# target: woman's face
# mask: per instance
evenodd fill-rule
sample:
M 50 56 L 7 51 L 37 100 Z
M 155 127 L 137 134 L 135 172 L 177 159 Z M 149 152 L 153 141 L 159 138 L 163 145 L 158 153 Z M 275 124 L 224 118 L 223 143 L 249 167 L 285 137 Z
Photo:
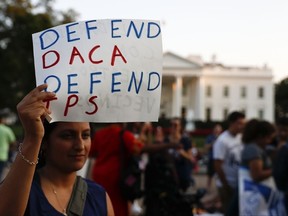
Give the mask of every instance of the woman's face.
M 54 128 L 45 144 L 43 149 L 45 152 L 46 166 L 52 166 L 65 172 L 71 172 L 79 170 L 82 168 L 88 156 L 90 149 L 91 143 L 90 130 L 90 126 L 88 122 L 83 123 L 75 122 L 59 122 L 55 128 Z

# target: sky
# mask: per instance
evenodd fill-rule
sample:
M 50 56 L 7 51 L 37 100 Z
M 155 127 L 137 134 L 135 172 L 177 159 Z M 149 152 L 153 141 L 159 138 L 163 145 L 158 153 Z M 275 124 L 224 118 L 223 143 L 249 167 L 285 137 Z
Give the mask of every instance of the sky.
M 170 51 L 182 57 L 187 57 L 190 55 L 200 55 L 205 62 L 210 62 L 214 54 L 216 57 L 216 61 L 228 66 L 241 66 L 262 67 L 266 64 L 273 72 L 275 82 L 279 82 L 288 76 L 288 1 L 284 0 L 201 0 L 179 0 L 175 1 L 169 0 L 106 0 L 102 1 L 92 0 L 55 0 L 54 8 L 58 10 L 65 10 L 72 9 L 79 13 L 78 21 L 97 19 L 142 19 L 157 20 L 161 21 L 163 52 Z

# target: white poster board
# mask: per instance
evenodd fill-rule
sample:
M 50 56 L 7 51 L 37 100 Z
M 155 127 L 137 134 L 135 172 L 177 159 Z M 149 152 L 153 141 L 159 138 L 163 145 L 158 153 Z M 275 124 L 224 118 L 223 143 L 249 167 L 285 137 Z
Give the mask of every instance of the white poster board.
M 250 173 L 248 169 L 244 167 L 240 167 L 238 176 L 239 180 L 239 216 L 253 216 L 288 216 L 285 208 L 284 199 L 284 194 L 276 189 L 276 185 L 272 176 L 260 182 L 256 182 L 251 179 Z
M 123 122 L 144 121 L 158 121 L 162 81 L 162 43 L 160 21 L 144 20 L 113 19 L 93 20 L 71 23 L 58 26 L 33 34 L 33 44 L 36 80 L 37 85 L 48 83 L 48 91 L 56 92 L 56 99 L 47 102 L 47 106 L 52 112 L 51 117 L 53 121 Z

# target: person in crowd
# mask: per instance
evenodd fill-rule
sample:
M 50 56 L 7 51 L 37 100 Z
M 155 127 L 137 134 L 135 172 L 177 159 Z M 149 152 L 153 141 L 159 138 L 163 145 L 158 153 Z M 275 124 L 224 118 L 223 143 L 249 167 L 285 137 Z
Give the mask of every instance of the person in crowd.
M 50 124 L 44 120 L 46 116 L 50 114 L 44 102 L 55 97 L 55 93 L 43 91 L 47 88 L 47 84 L 42 84 L 27 94 L 17 106 L 18 114 L 24 130 L 24 137 L 23 141 L 19 146 L 18 154 L 7 176 L 0 186 L 0 215 L 15 215 L 19 216 L 28 215 L 32 216 L 51 215 L 83 215 L 85 216 L 96 215 L 100 216 L 105 215 L 113 216 L 114 214 L 110 199 L 103 187 L 89 180 L 85 180 L 81 177 L 77 177 L 76 171 L 82 168 L 88 156 L 91 144 L 90 133 L 90 126 L 88 122 L 56 122 Z
M 279 118 L 276 122 L 277 135 L 276 137 L 277 141 L 277 145 L 276 148 L 279 149 L 284 145 L 287 143 L 288 139 L 288 117 L 284 116 L 286 117 L 283 117 Z
M 157 126 L 159 126 L 163 128 L 163 130 L 169 129 L 170 122 L 168 118 L 167 118 L 165 113 L 161 113 L 161 115 L 159 117 L 157 124 Z
M 270 157 L 271 157 L 273 161 L 276 155 L 279 150 L 283 146 L 287 143 L 288 139 L 288 117 L 284 116 L 285 117 L 280 117 L 276 122 L 276 135 L 274 139 L 266 148 L 267 152 L 268 152 Z
M 214 176 L 215 173 L 213 161 L 213 145 L 215 141 L 222 132 L 222 126 L 219 124 L 215 124 L 212 130 L 212 133 L 210 134 L 206 137 L 204 146 L 207 153 L 208 160 L 207 163 L 207 188 L 209 192 L 211 190 L 212 180 Z
M 142 151 L 147 153 L 149 157 L 147 165 L 145 171 L 145 194 L 144 198 L 145 214 L 147 216 L 173 216 L 178 215 L 185 216 L 189 216 L 192 214 L 192 210 L 190 204 L 184 202 L 179 189 L 179 181 L 177 172 L 173 156 L 170 152 L 174 150 L 182 148 L 182 145 L 178 141 L 180 140 L 174 140 L 169 142 L 165 139 L 166 135 L 163 130 L 162 126 L 156 126 L 154 133 L 154 138 L 153 142 L 147 142 Z
M 244 145 L 244 148 L 241 155 L 241 165 L 248 168 L 252 178 L 254 181 L 259 182 L 271 176 L 272 174 L 272 162 L 270 158 L 266 152 L 266 146 L 271 143 L 275 136 L 276 132 L 274 125 L 273 125 L 267 121 L 262 120 L 252 119 L 247 123 L 245 128 L 243 132 L 242 140 Z
M 0 112 L 0 178 L 1 180 L 4 176 L 4 172 L 3 174 L 4 169 L 6 166 L 9 159 L 9 152 L 11 152 L 15 149 L 16 143 L 16 138 L 14 133 L 11 128 L 6 125 L 5 123 L 5 119 L 6 115 L 4 111 L 2 112 Z
M 139 139 L 140 141 L 146 145 L 148 142 L 151 143 L 153 134 L 153 126 L 151 122 L 130 122 L 132 123 L 128 123 L 126 128 L 133 133 L 135 138 Z M 145 177 L 145 172 L 146 166 L 148 162 L 148 155 L 147 153 L 142 151 L 142 152 L 139 158 L 139 167 L 141 170 L 141 189 L 144 193 L 145 189 L 144 181 Z M 138 215 L 142 215 L 144 210 L 143 209 L 143 196 L 139 197 L 139 198 L 134 200 L 131 207 L 131 215 L 135 216 Z
M 281 117 L 277 122 L 277 137 L 279 141 L 279 145 L 274 145 L 277 149 L 274 154 L 272 166 L 272 173 L 278 190 L 282 191 L 284 193 L 285 199 L 285 205 L 287 213 L 288 211 L 288 141 L 288 118 L 286 117 Z
M 243 129 L 245 125 L 245 116 L 243 113 L 236 111 L 229 113 L 227 120 L 228 122 L 228 127 L 216 140 L 213 146 L 213 156 L 215 173 L 217 174 L 217 179 L 216 184 L 221 201 L 222 205 L 222 209 L 226 216 L 234 215 L 233 216 L 238 214 L 238 205 L 237 201 L 238 191 L 238 168 L 240 164 L 241 153 L 243 146 L 241 140 L 241 134 Z
M 103 128 L 96 131 L 93 136 L 92 144 L 90 152 L 90 157 L 95 158 L 95 162 L 92 166 L 92 174 L 91 176 L 93 180 L 104 187 L 107 191 L 111 199 L 115 214 L 115 216 L 125 216 L 129 215 L 129 211 L 131 203 L 126 199 L 124 197 L 120 189 L 120 185 L 121 163 L 122 158 L 121 154 L 121 143 L 123 139 L 123 141 L 128 153 L 125 158 L 133 154 L 140 154 L 144 144 L 140 140 L 135 138 L 134 134 L 128 130 L 124 130 L 123 124 L 119 123 L 110 123 Z
M 185 134 L 183 128 L 182 130 L 182 125 L 180 119 L 176 118 L 171 120 L 171 132 L 168 138 L 168 141 L 171 142 L 180 143 L 180 148 L 170 151 L 173 154 L 177 172 L 180 186 L 181 190 L 184 192 L 189 188 L 187 187 L 191 186 L 194 181 L 192 177 L 193 164 L 197 163 L 196 162 L 195 154 L 193 154 L 192 149 L 193 151 L 192 141 L 188 134 Z

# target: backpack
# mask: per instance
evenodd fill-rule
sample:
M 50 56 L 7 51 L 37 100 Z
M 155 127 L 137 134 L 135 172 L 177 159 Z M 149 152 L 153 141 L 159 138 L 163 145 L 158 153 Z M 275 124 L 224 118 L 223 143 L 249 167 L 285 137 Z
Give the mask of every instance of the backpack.
M 139 162 L 140 158 L 139 156 L 132 155 L 128 155 L 128 157 L 124 157 L 127 155 L 124 142 L 123 135 L 125 131 L 126 130 L 122 130 L 120 133 L 120 138 L 121 142 L 120 147 L 121 157 L 120 155 L 121 161 L 120 182 L 120 188 L 122 195 L 125 199 L 130 201 L 132 202 L 136 199 L 141 197 L 143 194 L 143 192 L 141 188 L 141 181 L 142 171 L 139 166 Z

